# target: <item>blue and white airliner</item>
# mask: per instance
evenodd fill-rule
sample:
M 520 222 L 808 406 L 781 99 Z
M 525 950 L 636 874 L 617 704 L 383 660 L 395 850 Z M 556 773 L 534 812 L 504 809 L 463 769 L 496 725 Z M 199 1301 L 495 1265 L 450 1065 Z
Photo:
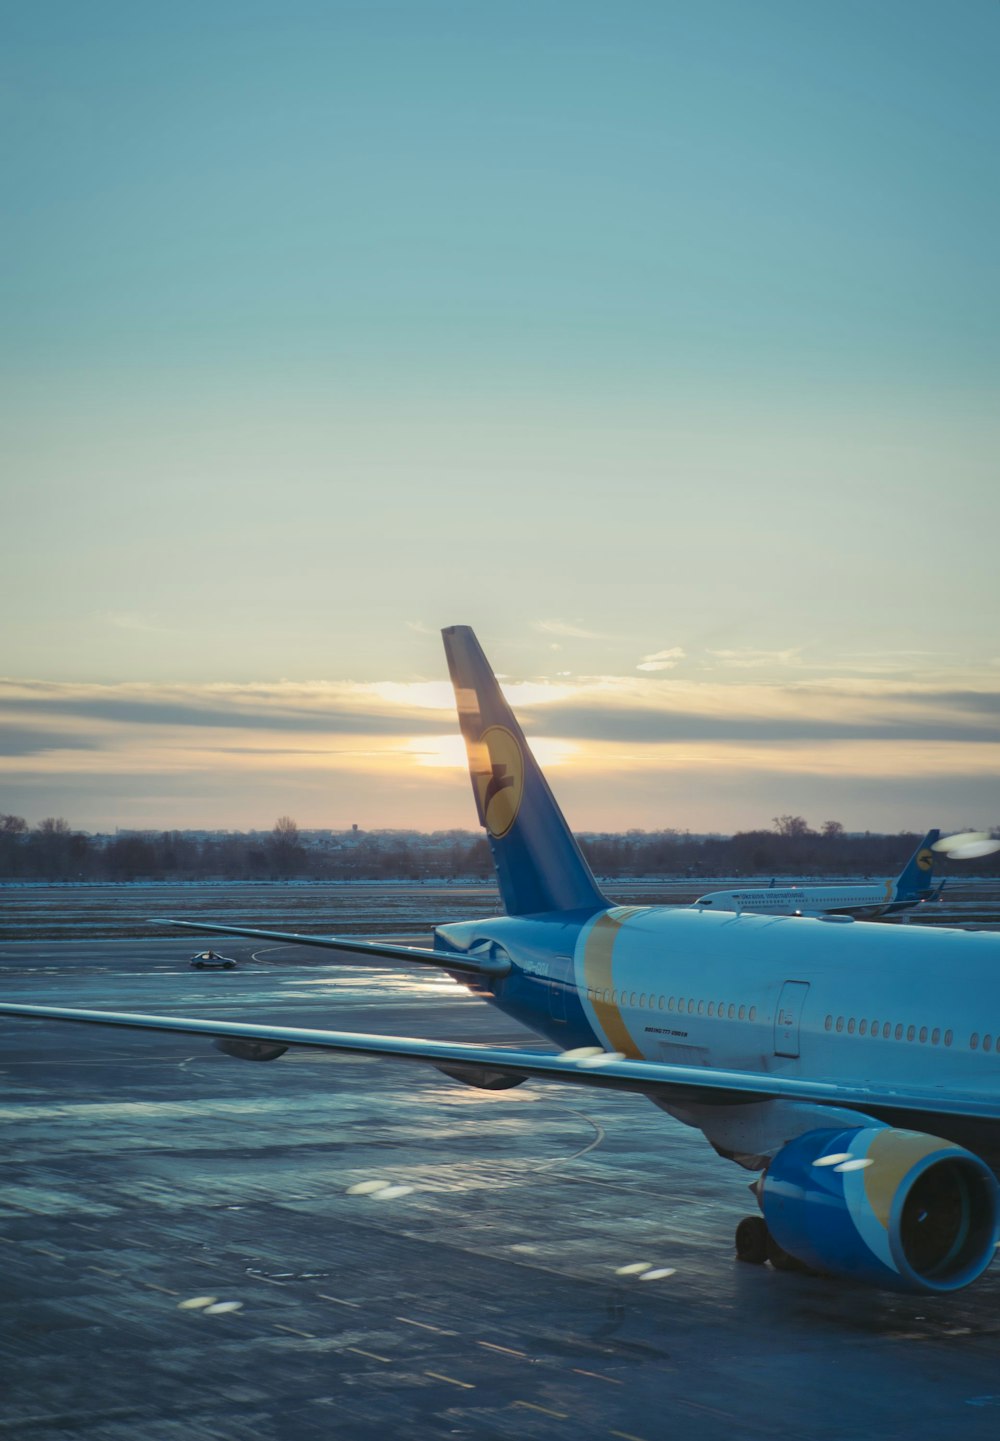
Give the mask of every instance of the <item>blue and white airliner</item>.
M 927 833 L 897 878 L 874 883 L 856 882 L 852 884 L 785 886 L 751 887 L 706 893 L 694 902 L 695 906 L 763 915 L 829 916 L 877 919 L 892 916 L 938 899 L 945 882 L 933 886 L 934 846 L 940 835 L 938 828 Z
M 532 1079 L 634 1092 L 703 1134 L 719 1154 L 754 1173 L 759 1212 L 737 1227 L 737 1256 L 901 1290 L 938 1293 L 954 1291 L 981 1276 L 995 1255 L 1000 1227 L 1000 935 L 938 928 L 902 928 L 792 916 L 766 917 L 697 907 L 617 906 L 600 892 L 470 628 L 456 625 L 443 633 L 480 821 L 487 831 L 506 915 L 436 927 L 432 948 L 182 921 L 189 929 L 309 945 L 439 968 L 554 1043 L 552 1054 L 314 1029 L 2 1003 L 1 1015 L 204 1035 L 230 1056 L 263 1062 L 293 1047 L 388 1057 L 433 1066 L 465 1084 L 499 1090 Z

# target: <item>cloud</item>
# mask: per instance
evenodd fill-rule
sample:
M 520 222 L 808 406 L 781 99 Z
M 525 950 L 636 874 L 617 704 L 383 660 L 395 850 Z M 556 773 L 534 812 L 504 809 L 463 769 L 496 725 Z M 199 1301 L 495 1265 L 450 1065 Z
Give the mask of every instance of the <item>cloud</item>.
M 221 685 L 120 683 L 106 684 L 0 681 L 0 702 L 9 711 L 34 716 L 96 721 L 124 725 L 272 729 L 281 731 L 389 735 L 440 730 L 440 723 L 428 719 L 420 686 L 414 687 L 412 700 L 404 684 L 391 699 L 382 695 L 376 685 L 277 682 L 272 684 Z M 442 686 L 437 690 L 442 707 L 452 694 Z
M 772 666 L 788 666 L 798 662 L 801 654 L 801 647 L 782 650 L 769 650 L 749 648 L 709 650 L 709 654 L 718 660 L 725 666 L 741 669 L 754 669 Z
M 532 628 L 543 634 L 569 638 L 591 640 L 606 639 L 605 635 L 559 619 L 548 619 L 531 622 Z
M 42 730 L 36 725 L 29 728 L 2 724 L 0 728 L 0 757 L 34 756 L 60 750 L 93 749 L 100 743 L 95 739 L 83 737 L 67 731 Z
M 91 828 L 110 823 L 225 825 L 265 824 L 270 814 L 294 813 L 301 824 L 470 825 L 468 787 L 448 682 L 104 683 L 0 680 L 0 780 L 29 814 L 65 813 L 72 824 Z M 985 803 L 1000 776 L 1000 680 L 992 675 L 972 685 L 957 671 L 949 684 L 923 684 L 897 678 L 768 676 L 739 669 L 731 673 L 558 676 L 505 683 L 505 693 L 539 753 L 558 765 L 558 792 L 582 808 L 567 813 L 577 825 L 651 825 L 670 796 L 669 824 L 706 825 L 714 796 L 742 785 L 760 795 L 763 821 L 785 809 L 807 814 L 805 780 L 831 792 L 823 810 L 846 821 L 836 807 L 835 784 L 870 786 L 874 796 L 889 795 L 888 780 L 909 778 L 913 804 L 952 777 L 979 775 Z M 669 663 L 680 647 L 653 653 L 643 663 Z M 889 825 L 874 802 L 864 825 Z M 747 824 L 752 817 L 737 809 L 721 826 Z M 152 798 L 176 797 L 154 810 Z M 975 816 L 963 809 L 958 824 Z
M 656 672 L 668 670 L 674 668 L 681 659 L 685 658 L 686 654 L 682 647 L 677 646 L 644 656 L 641 662 L 637 665 L 636 669 L 643 672 Z

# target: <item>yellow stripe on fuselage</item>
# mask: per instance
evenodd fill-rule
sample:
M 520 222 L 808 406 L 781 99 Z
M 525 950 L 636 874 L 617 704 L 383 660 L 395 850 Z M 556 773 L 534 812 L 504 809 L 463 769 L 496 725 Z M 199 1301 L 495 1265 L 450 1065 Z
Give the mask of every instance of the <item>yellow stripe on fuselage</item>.
M 584 953 L 584 980 L 591 997 L 596 1020 L 611 1048 L 631 1058 L 641 1058 L 642 1052 L 633 1040 L 625 1024 L 617 1000 L 604 1000 L 605 991 L 613 998 L 616 994 L 612 965 L 614 945 L 623 922 L 643 909 L 642 907 L 618 907 L 599 916 L 587 936 Z

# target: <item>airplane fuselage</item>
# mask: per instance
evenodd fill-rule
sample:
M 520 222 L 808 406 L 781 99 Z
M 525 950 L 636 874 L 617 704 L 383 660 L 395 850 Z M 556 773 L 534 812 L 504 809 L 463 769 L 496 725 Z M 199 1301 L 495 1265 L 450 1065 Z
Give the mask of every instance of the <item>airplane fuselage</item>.
M 475 980 L 472 988 L 564 1049 L 595 1046 L 633 1058 L 693 1066 L 769 1073 L 819 1080 L 833 1077 L 947 1093 L 949 1086 L 994 1097 L 1000 1084 L 1000 1012 L 989 1006 L 1000 964 L 1000 935 L 939 928 L 913 930 L 794 917 L 759 917 L 675 907 L 613 907 L 590 916 L 505 917 L 438 928 L 437 943 L 463 951 L 488 947 L 511 958 L 511 972 L 498 980 Z
M 926 903 L 936 894 L 929 889 L 923 894 L 898 895 L 896 881 L 888 880 L 883 883 L 828 886 L 793 886 L 739 889 L 709 893 L 694 904 L 700 908 L 763 915 L 810 915 L 819 914 L 852 915 L 859 918 L 872 919 L 908 910 Z

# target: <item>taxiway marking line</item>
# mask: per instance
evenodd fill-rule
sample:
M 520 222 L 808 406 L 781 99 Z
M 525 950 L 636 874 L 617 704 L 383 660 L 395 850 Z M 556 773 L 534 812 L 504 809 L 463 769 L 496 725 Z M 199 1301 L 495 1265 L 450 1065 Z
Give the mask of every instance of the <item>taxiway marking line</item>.
M 91 1264 L 88 1264 L 84 1269 L 103 1275 L 114 1278 L 120 1278 L 123 1273 Z
M 569 1413 L 563 1413 L 531 1403 L 519 1400 L 512 1403 L 513 1406 L 532 1410 L 559 1419 L 568 1419 Z M 632 1438 L 632 1441 L 639 1441 L 639 1438 Z M 624 1434 L 622 1433 L 611 1433 L 614 1434 Z
M 597 1373 L 581 1368 L 573 1368 L 575 1373 L 595 1378 L 613 1384 L 621 1385 L 625 1383 L 622 1380 L 605 1375 L 601 1373 Z
M 146 1288 L 171 1296 L 176 1296 L 181 1294 L 177 1291 L 157 1285 L 156 1283 L 142 1282 L 141 1284 Z
M 395 1316 L 396 1320 L 406 1324 L 440 1334 L 447 1335 L 454 1335 L 458 1333 L 430 1324 L 422 1322 L 409 1318 L 401 1316 Z
M 617 1430 L 611 1430 L 608 1434 L 617 1438 L 622 1438 L 622 1441 L 643 1441 L 643 1438 L 638 1437 L 631 1433 L 627 1433 Z
M 424 1374 L 429 1377 L 440 1380 L 461 1388 L 468 1389 L 475 1389 L 474 1383 L 467 1383 L 437 1372 L 429 1371 L 425 1371 Z
M 43 1254 L 61 1261 L 65 1259 L 64 1254 L 50 1250 L 43 1246 L 36 1244 L 33 1249 L 37 1253 Z
M 390 1359 L 380 1355 L 355 1347 L 347 1347 L 343 1349 L 388 1364 L 390 1364 Z
M 520 1359 L 529 1359 L 527 1353 L 484 1341 L 478 1341 L 477 1344 L 485 1348 L 516 1357 Z
M 727 1421 L 734 1422 L 738 1419 L 734 1414 L 699 1403 L 684 1399 L 675 1397 L 673 1403 L 692 1410 L 713 1416 Z
M 314 1333 L 309 1333 L 278 1323 L 272 1323 L 273 1328 L 307 1339 L 315 1339 Z
M 360 1303 L 356 1303 L 340 1298 L 334 1297 L 324 1293 L 317 1293 L 318 1298 L 322 1299 L 344 1306 L 356 1309 L 360 1309 Z

